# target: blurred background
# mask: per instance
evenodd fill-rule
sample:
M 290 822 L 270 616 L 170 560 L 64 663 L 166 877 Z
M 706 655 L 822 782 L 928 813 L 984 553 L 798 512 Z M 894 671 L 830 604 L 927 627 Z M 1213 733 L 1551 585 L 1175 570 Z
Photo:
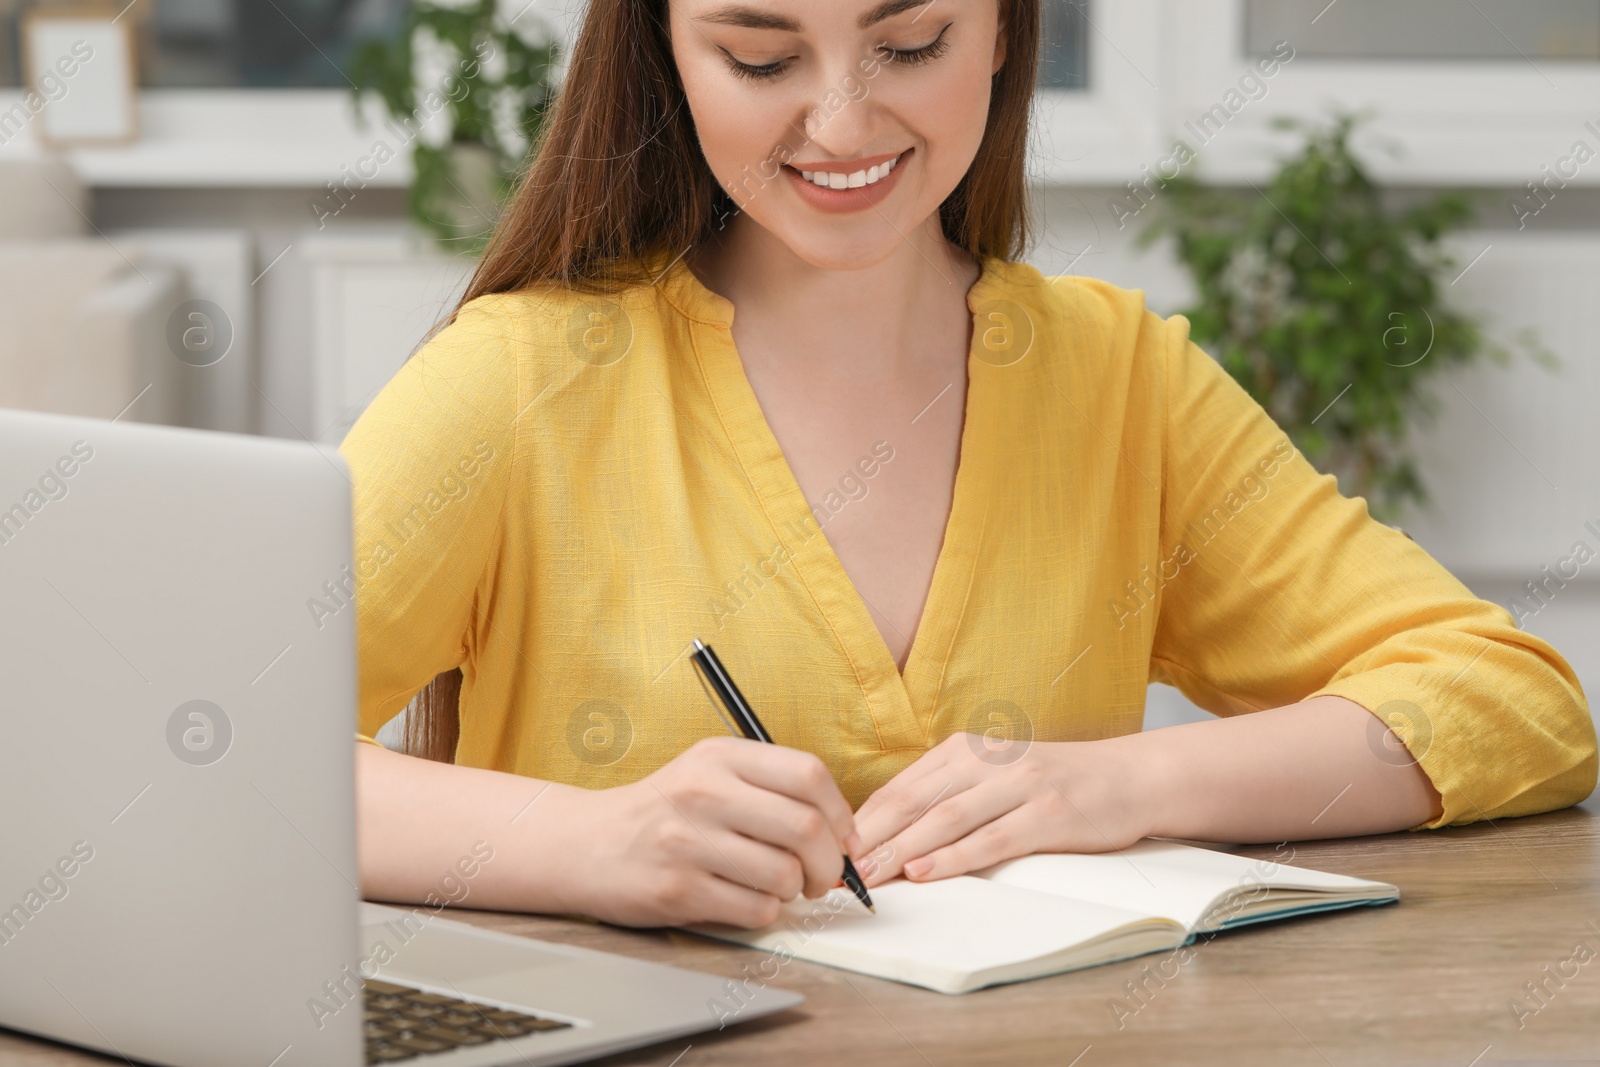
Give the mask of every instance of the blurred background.
M 1198 336 L 1349 492 L 1362 492 L 1478 594 L 1502 604 L 1571 659 L 1592 698 L 1600 689 L 1600 557 L 1600 314 L 1600 0 L 1047 0 L 1031 167 L 1043 221 L 1029 259 L 1047 274 L 1083 273 L 1142 290 L 1157 311 L 1192 313 Z M 561 82 L 562 49 L 582 13 L 578 0 L 474 0 L 429 6 L 390 0 L 117 0 L 106 6 L 0 1 L 0 404 L 337 443 L 365 405 L 453 303 L 508 174 Z M 1148 727 L 1203 717 L 1171 689 L 1152 687 Z M 1360 117 L 1340 135 L 1337 116 Z

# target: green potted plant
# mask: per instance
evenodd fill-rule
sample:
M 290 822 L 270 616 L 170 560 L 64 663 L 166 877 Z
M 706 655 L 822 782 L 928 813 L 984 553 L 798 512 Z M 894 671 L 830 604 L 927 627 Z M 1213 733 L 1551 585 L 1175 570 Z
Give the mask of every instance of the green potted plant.
M 1169 234 L 1198 288 L 1197 306 L 1185 310 L 1192 334 L 1276 420 L 1312 463 L 1338 478 L 1343 493 L 1367 498 L 1373 515 L 1391 522 L 1410 503 L 1429 501 L 1408 446 L 1411 426 L 1437 409 L 1432 387 L 1449 371 L 1485 356 L 1504 366 L 1511 350 L 1489 339 L 1474 317 L 1444 299 L 1456 266 L 1443 247 L 1443 237 L 1472 219 L 1471 203 L 1459 194 L 1440 194 L 1404 208 L 1390 208 L 1349 144 L 1359 117 L 1339 114 L 1329 124 L 1280 119 L 1275 126 L 1302 134 L 1305 142 L 1264 187 L 1244 194 L 1204 185 L 1190 173 L 1159 183 L 1155 220 L 1141 236 L 1144 243 Z M 1554 358 L 1526 333 L 1516 340 L 1542 363 L 1553 366 Z
M 483 250 L 502 205 L 516 183 L 523 158 L 541 131 L 556 91 L 552 75 L 560 52 L 552 30 L 521 1 L 507 11 L 494 0 L 412 0 L 397 34 L 364 42 L 354 51 L 349 71 L 358 115 L 365 96 L 376 93 L 389 116 L 389 129 L 412 148 L 414 174 L 408 205 L 413 219 L 446 246 L 474 256 Z

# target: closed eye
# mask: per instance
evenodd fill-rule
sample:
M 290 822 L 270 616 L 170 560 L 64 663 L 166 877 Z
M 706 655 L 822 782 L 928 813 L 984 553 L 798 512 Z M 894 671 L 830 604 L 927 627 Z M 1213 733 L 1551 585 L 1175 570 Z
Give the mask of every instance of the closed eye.
M 792 58 L 788 58 L 763 65 L 750 65 L 737 60 L 725 49 L 721 49 L 733 73 L 738 77 L 753 80 L 770 80 L 782 74 L 792 62 Z
M 894 49 L 886 45 L 880 45 L 879 54 L 884 57 L 886 62 L 894 62 L 910 67 L 914 67 L 938 58 L 946 53 L 949 47 L 946 36 L 951 24 L 946 24 L 933 41 L 926 45 L 913 49 Z

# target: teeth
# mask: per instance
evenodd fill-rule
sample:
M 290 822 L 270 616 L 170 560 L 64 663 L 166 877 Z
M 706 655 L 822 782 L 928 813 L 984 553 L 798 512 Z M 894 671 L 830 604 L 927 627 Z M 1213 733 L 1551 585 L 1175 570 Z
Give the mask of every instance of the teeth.
M 821 187 L 840 190 L 860 188 L 874 184 L 886 177 L 897 166 L 900 156 L 868 169 L 847 174 L 837 172 L 805 171 L 800 172 L 806 180 Z

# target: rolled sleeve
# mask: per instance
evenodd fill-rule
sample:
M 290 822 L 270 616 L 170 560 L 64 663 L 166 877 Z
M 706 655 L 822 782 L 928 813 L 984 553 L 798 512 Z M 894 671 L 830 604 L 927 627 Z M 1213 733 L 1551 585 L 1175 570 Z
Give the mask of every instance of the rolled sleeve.
M 1442 814 L 1419 829 L 1548 811 L 1580 802 L 1594 790 L 1597 768 L 1596 733 L 1586 699 L 1571 665 L 1545 641 L 1518 630 L 1506 609 L 1476 597 L 1428 553 L 1400 532 L 1371 518 L 1364 500 L 1340 495 L 1334 477 L 1317 473 L 1270 417 L 1218 364 L 1189 340 L 1187 320 L 1149 318 L 1146 329 L 1167 329 L 1162 555 L 1182 562 L 1164 586 L 1152 651 L 1152 680 L 1173 684 L 1200 706 L 1222 716 L 1281 706 L 1324 694 L 1348 698 L 1375 715 L 1371 742 L 1380 758 L 1404 761 L 1407 755 L 1386 747 L 1383 726 L 1391 729 L 1443 798 Z

